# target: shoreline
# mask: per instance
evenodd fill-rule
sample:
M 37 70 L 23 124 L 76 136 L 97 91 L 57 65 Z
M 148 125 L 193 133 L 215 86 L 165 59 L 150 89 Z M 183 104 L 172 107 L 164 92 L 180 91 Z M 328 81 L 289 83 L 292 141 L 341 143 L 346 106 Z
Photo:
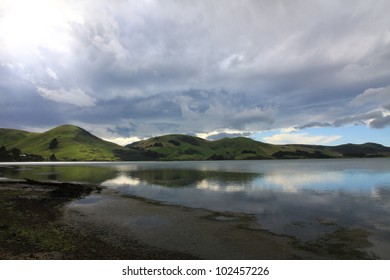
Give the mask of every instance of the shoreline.
M 43 260 L 70 260 L 143 259 L 194 259 L 194 256 L 157 248 L 143 244 L 136 240 L 126 240 L 123 244 L 127 248 L 104 241 L 98 234 L 87 234 L 81 229 L 73 226 L 64 220 L 64 206 L 77 198 L 66 192 L 63 196 L 59 190 L 61 186 L 85 187 L 88 191 L 78 196 L 78 198 L 93 193 L 101 192 L 101 187 L 90 185 L 67 183 L 61 183 L 15 180 L 1 180 L 0 185 L 0 231 L 0 260 L 9 260 L 13 259 L 28 260 L 38 259 Z
M 90 185 L 54 182 L 20 181 L 0 181 L 0 209 L 3 214 L 0 218 L 0 259 L 193 259 L 373 259 L 377 258 L 363 250 L 371 245 L 368 241 L 369 233 L 356 229 L 341 229 L 333 234 L 311 243 L 303 243 L 293 237 L 275 234 L 262 228 L 253 216 L 246 214 L 213 211 L 166 204 L 140 197 L 118 195 L 115 191 L 96 185 Z M 60 189 L 74 188 L 76 192 L 60 191 Z

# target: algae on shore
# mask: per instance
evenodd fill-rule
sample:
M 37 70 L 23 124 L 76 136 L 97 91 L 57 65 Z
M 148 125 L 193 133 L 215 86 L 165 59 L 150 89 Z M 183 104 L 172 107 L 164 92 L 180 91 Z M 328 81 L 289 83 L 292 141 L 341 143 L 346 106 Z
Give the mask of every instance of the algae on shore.
M 371 245 L 368 241 L 369 232 L 361 229 L 340 228 L 332 232 L 320 236 L 315 240 L 303 242 L 290 236 L 279 235 L 263 229 L 252 215 L 227 212 L 215 212 L 204 209 L 197 209 L 181 206 L 169 205 L 138 197 L 121 196 L 112 191 L 102 189 L 98 186 L 66 183 L 27 181 L 0 181 L 0 259 L 198 259 L 332 259 L 372 259 L 377 257 L 365 250 Z M 98 206 L 85 207 L 80 200 L 75 200 L 90 194 L 94 194 L 86 199 L 96 196 L 102 199 Z M 101 190 L 105 195 L 98 194 Z
M 28 181 L 0 182 L 0 259 L 186 259 L 195 257 L 163 250 L 142 244 L 135 240 L 128 240 L 121 246 L 116 246 L 100 239 L 98 235 L 88 235 L 64 223 L 62 219 L 64 205 L 73 199 L 99 190 L 97 186 L 90 185 Z

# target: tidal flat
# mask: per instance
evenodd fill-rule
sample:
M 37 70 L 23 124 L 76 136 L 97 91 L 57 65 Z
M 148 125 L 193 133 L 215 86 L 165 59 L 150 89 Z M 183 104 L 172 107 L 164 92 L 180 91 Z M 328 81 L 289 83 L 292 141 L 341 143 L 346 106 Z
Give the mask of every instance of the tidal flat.
M 212 210 L 175 205 L 133 195 L 120 194 L 115 190 L 98 185 L 17 180 L 17 181 L 0 181 L 0 249 L 0 259 L 225 259 L 374 259 L 379 258 L 369 250 L 372 245 L 369 239 L 371 233 L 365 229 L 339 226 L 331 221 L 318 219 L 319 223 L 330 227 L 329 231 L 322 234 L 317 238 L 306 241 L 289 235 L 275 233 L 263 227 L 253 215 L 246 213 Z
M 65 206 L 75 199 L 83 197 L 88 194 L 100 192 L 101 188 L 97 186 L 80 184 L 58 183 L 12 180 L 14 181 L 0 181 L 0 259 L 27 259 L 71 259 L 75 260 L 86 259 L 193 259 L 192 255 L 183 254 L 149 246 L 132 239 L 123 240 L 120 245 L 108 242 L 97 232 L 87 232 L 79 227 L 74 227 L 64 219 Z M 76 190 L 69 193 L 69 189 Z

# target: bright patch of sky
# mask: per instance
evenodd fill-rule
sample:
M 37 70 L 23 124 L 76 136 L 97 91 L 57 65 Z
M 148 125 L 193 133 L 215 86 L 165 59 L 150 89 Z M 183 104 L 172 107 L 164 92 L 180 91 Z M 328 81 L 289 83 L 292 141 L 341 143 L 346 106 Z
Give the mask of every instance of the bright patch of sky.
M 296 131 L 296 130 L 291 131 L 275 130 L 252 134 L 252 138 L 259 141 L 272 143 L 275 144 L 296 144 L 298 143 L 305 144 L 330 145 L 331 146 L 339 145 L 349 143 L 361 144 L 369 142 L 373 142 L 373 138 L 378 143 L 384 143 L 385 145 L 389 145 L 389 131 L 385 129 L 371 129 L 365 126 L 358 125 L 354 126 L 337 127 L 315 128 L 309 128 Z

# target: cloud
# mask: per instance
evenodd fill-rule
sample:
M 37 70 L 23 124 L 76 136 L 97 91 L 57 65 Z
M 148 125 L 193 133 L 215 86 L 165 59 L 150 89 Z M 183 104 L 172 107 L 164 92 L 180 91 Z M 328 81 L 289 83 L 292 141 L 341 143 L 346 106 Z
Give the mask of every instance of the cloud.
M 325 136 L 317 135 L 310 135 L 307 133 L 280 133 L 282 134 L 277 134 L 267 137 L 262 138 L 267 142 L 274 144 L 307 144 L 322 145 L 326 145 L 331 143 L 342 138 L 340 135 L 329 135 Z
M 388 115 L 383 117 L 377 118 L 373 120 L 369 123 L 370 127 L 378 129 L 385 128 L 385 127 L 390 125 L 390 115 Z
M 374 112 L 364 113 L 366 114 L 355 115 L 339 119 L 335 120 L 333 123 L 334 126 L 339 127 L 345 125 L 352 124 L 357 125 L 361 124 L 365 124 L 365 122 L 374 119 L 381 118 L 383 117 L 383 113 L 380 111 L 372 111 Z
M 209 140 L 216 140 L 224 138 L 244 137 L 248 137 L 252 135 L 253 133 L 254 132 L 236 130 L 228 129 L 223 129 L 215 131 L 202 133 L 196 133 L 195 135 L 198 137 L 203 138 Z
M 386 87 L 376 88 L 371 88 L 366 90 L 361 94 L 360 94 L 356 97 L 350 102 L 351 106 L 356 107 L 362 106 L 366 107 L 368 106 L 372 106 L 375 108 L 382 107 L 386 107 L 390 106 L 390 86 Z
M 65 1 L 60 0 L 46 5 L 41 1 L 28 6 L 36 13 L 30 13 L 9 1 L 9 5 L 0 4 L 0 76 L 0 95 L 8 103 L 7 114 L 1 111 L 0 126 L 11 123 L 22 127 L 26 121 L 46 127 L 55 121 L 42 117 L 42 108 L 50 104 L 59 112 L 57 122 L 78 122 L 99 132 L 102 137 L 143 137 L 169 133 L 187 133 L 194 134 L 233 130 L 239 134 L 273 129 L 342 126 L 357 124 L 386 129 L 386 110 L 390 110 L 389 96 L 390 56 L 390 1 L 379 1 L 374 5 L 362 0 L 353 5 L 340 1 L 299 1 L 295 4 L 288 1 L 195 1 L 105 1 L 101 0 Z M 16 116 L 27 107 L 23 99 L 30 100 L 30 120 L 24 120 Z
M 48 75 L 53 79 L 56 80 L 58 80 L 58 77 L 55 71 L 48 67 L 46 70 Z
M 41 87 L 37 87 L 37 93 L 44 98 L 50 100 L 60 103 L 70 104 L 75 106 L 82 107 L 89 107 L 94 106 L 96 101 L 95 98 L 88 96 L 84 91 L 80 89 L 76 89 L 66 90 L 62 88 L 55 90 L 51 90 Z
M 135 137 L 130 137 L 126 138 L 122 137 L 117 137 L 113 138 L 103 138 L 104 140 L 112 142 L 117 144 L 123 146 L 142 140 L 141 138 Z
M 371 122 L 377 119 L 382 119 L 383 117 L 383 112 L 381 111 L 375 111 L 371 112 L 357 115 L 352 115 L 350 116 L 337 119 L 331 122 L 313 122 L 305 124 L 306 125 L 297 126 L 296 129 L 303 129 L 315 127 L 340 127 L 346 125 L 364 125 L 368 122 Z

